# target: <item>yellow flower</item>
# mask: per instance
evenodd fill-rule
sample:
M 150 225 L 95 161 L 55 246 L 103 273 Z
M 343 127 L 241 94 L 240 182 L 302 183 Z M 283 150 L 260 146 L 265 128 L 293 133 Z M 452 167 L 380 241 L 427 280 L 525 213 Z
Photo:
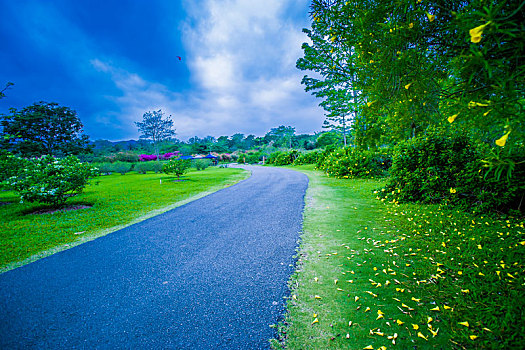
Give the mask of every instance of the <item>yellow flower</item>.
M 376 102 L 374 101 L 370 102 L 367 102 L 367 106 L 369 107 L 374 103 Z
M 371 345 L 368 346 L 362 349 L 365 350 L 373 350 L 373 346 Z
M 414 330 L 418 330 L 419 329 L 419 325 L 415 324 L 412 324 L 412 326 Z
M 454 188 L 450 188 L 450 193 L 453 194 L 457 192 L 458 191 Z
M 440 311 L 440 310 L 439 306 L 437 306 L 431 309 L 429 310 L 432 311 Z
M 471 42 L 476 43 L 480 42 L 482 37 L 483 32 L 486 26 L 490 24 L 491 23 L 490 21 L 483 25 L 481 25 L 479 26 L 469 30 L 469 33 L 471 37 Z
M 468 321 L 464 321 L 466 322 L 459 322 L 459 324 L 465 326 L 465 327 L 469 327 L 469 325 Z
M 407 89 L 408 90 L 412 84 L 413 83 L 410 83 L 404 86 L 406 90 Z
M 471 340 L 475 340 L 478 336 L 474 335 L 470 335 L 469 337 Z
M 429 21 L 429 22 L 433 22 L 435 19 L 435 15 L 429 14 L 427 11 L 426 15 Z
M 447 118 L 449 119 L 446 119 L 450 122 L 449 123 L 455 122 L 454 121 L 457 117 L 459 114 L 460 113 L 458 113 L 453 115 Z
M 418 332 L 417 336 L 426 340 L 428 340 L 428 337 L 426 337 L 420 332 Z
M 318 319 L 319 318 L 315 318 L 312 322 L 311 324 L 313 325 L 314 324 L 319 322 Z
M 411 22 L 409 25 L 409 28 L 413 28 L 414 26 L 413 22 L 412 24 Z
M 402 325 L 404 322 L 398 319 L 397 321 L 396 319 L 396 323 L 399 325 Z
M 505 145 L 509 135 L 511 131 L 510 130 L 501 137 L 497 140 L 495 141 L 496 145 L 501 146 L 499 147 L 504 147 Z

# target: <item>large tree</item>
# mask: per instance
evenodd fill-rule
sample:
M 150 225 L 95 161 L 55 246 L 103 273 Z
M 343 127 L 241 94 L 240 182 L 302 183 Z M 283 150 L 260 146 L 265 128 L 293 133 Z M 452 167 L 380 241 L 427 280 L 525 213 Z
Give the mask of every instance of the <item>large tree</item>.
M 173 122 L 170 117 L 164 118 L 162 110 L 154 111 L 153 112 L 149 111 L 143 114 L 143 118 L 142 122 L 135 122 L 141 134 L 139 138 L 149 140 L 154 144 L 155 156 L 156 154 L 158 159 L 159 152 L 158 148 L 161 141 L 168 139 L 176 134 L 173 126 Z
M 60 106 L 56 103 L 39 102 L 19 110 L 10 108 L 10 115 L 0 115 L 0 125 L 2 126 L 1 141 L 2 147 L 15 153 L 25 157 L 48 155 L 59 156 L 74 155 L 91 151 L 88 136 L 83 134 L 83 125 L 76 112 L 68 107 Z

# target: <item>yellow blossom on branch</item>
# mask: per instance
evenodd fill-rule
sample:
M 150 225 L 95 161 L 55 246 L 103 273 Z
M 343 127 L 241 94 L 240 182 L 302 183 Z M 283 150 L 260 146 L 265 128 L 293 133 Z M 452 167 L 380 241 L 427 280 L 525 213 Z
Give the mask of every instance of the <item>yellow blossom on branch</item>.
M 479 26 L 469 30 L 469 33 L 471 37 L 471 42 L 475 43 L 479 43 L 481 40 L 483 32 L 486 26 L 490 24 L 491 23 L 490 21 L 483 25 L 481 25 Z
M 508 138 L 509 135 L 511 131 L 510 130 L 501 137 L 495 141 L 496 145 L 501 146 L 499 147 L 504 147 Z

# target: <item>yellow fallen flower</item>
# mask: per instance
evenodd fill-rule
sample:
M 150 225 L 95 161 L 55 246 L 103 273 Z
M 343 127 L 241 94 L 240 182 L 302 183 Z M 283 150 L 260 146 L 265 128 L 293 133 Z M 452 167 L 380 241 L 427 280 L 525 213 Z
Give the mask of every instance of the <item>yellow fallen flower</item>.
M 396 323 L 399 325 L 405 324 L 404 323 L 404 322 L 398 319 L 397 321 L 396 319 Z
M 468 321 L 464 321 L 466 322 L 459 322 L 458 324 L 462 325 L 466 327 L 469 327 L 469 325 Z
M 412 84 L 413 83 L 408 83 L 410 84 L 407 84 L 403 87 L 408 90 Z
M 511 131 L 510 130 L 501 137 L 495 141 L 495 144 L 501 147 L 504 147 L 507 141 L 509 135 Z
M 426 15 L 429 21 L 429 22 L 433 22 L 435 19 L 435 15 L 433 15 L 427 12 Z
M 428 337 L 426 337 L 420 332 L 418 332 L 417 336 L 421 338 L 423 338 L 423 339 L 428 341 Z
M 317 318 L 316 318 L 312 321 L 311 325 L 312 323 L 312 325 L 319 322 Z
M 456 114 L 455 114 L 447 118 L 448 122 L 450 123 L 454 122 L 454 121 L 457 117 L 460 114 L 458 113 Z
M 429 310 L 432 311 L 440 311 L 440 310 L 439 306 L 437 306 L 431 309 Z
M 476 43 L 480 42 L 482 37 L 483 32 L 486 26 L 490 24 L 491 23 L 490 21 L 485 24 L 471 29 L 470 28 L 469 33 L 471 37 L 471 42 Z
M 419 329 L 419 325 L 415 324 L 412 324 L 412 326 L 414 330 L 418 330 Z
M 374 349 L 372 345 L 369 345 L 365 347 L 364 346 L 363 350 L 373 350 Z
M 475 335 L 469 335 L 469 338 L 472 340 L 474 340 L 479 337 Z

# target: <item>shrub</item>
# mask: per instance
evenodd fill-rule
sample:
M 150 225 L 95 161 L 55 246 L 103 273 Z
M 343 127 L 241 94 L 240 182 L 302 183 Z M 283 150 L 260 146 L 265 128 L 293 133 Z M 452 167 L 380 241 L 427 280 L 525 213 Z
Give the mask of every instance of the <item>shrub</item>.
M 520 166 L 515 169 L 513 176 L 509 179 L 499 179 L 486 173 L 482 160 L 487 156 L 489 151 L 488 146 L 481 144 L 466 134 L 458 132 L 449 132 L 441 130 L 430 130 L 425 134 L 400 144 L 395 148 L 392 167 L 390 171 L 390 178 L 382 192 L 384 197 L 398 201 L 409 201 L 427 203 L 440 203 L 470 208 L 476 211 L 501 210 L 506 210 L 519 203 L 520 195 L 525 187 L 523 183 L 525 176 L 524 166 Z M 523 158 L 523 147 L 520 152 L 516 152 L 516 159 Z
M 113 172 L 116 172 L 122 174 L 120 175 L 124 175 L 130 171 L 132 170 L 133 164 L 118 161 L 118 162 L 113 163 L 111 166 Z
M 195 166 L 196 170 L 204 170 L 211 165 L 211 161 L 207 159 L 198 159 L 196 160 L 195 161 Z
M 169 162 L 164 164 L 162 170 L 164 173 L 169 174 L 174 174 L 176 175 L 178 179 L 184 174 L 191 165 L 191 161 L 187 160 L 177 159 L 171 159 Z
M 322 153 L 318 151 L 312 151 L 314 152 L 309 152 L 300 154 L 295 160 L 293 163 L 295 165 L 312 164 L 316 164 L 319 156 Z
M 134 169 L 137 173 L 141 174 L 145 174 L 148 172 L 146 171 L 151 171 L 150 163 L 140 162 L 134 165 Z
M 9 152 L 0 149 L 0 188 L 9 188 L 9 183 L 8 179 L 16 175 L 22 171 L 28 162 L 26 159 L 20 158 L 15 156 Z
M 118 152 L 116 156 L 116 161 L 132 163 L 138 162 L 139 160 L 139 156 L 136 154 L 128 152 Z
M 157 160 L 157 156 L 155 155 L 151 155 L 141 154 L 139 157 L 139 161 L 150 161 Z
M 290 150 L 292 151 L 284 152 L 278 151 L 273 153 L 269 156 L 268 161 L 269 162 L 266 163 L 280 166 L 293 164 L 293 163 L 298 156 L 299 156 L 299 152 L 296 150 Z
M 114 171 L 113 168 L 113 164 L 108 162 L 103 162 L 105 163 L 100 163 L 94 164 L 99 170 L 100 174 L 109 175 Z
M 81 163 L 76 157 L 71 156 L 61 159 L 57 159 L 52 156 L 45 156 L 43 157 L 30 160 L 19 174 L 10 178 L 9 182 L 11 187 L 20 194 L 21 201 L 47 203 L 56 206 L 60 206 L 66 201 L 69 196 L 81 193 L 84 188 L 88 183 L 90 178 L 97 175 L 98 170 L 92 168 L 88 163 Z
M 318 162 L 317 168 L 325 172 L 327 175 L 342 178 L 369 178 L 373 177 L 384 176 L 387 166 L 385 163 L 385 155 L 369 150 L 363 150 L 351 147 L 349 147 L 336 149 L 329 153 L 324 155 L 321 162 Z

